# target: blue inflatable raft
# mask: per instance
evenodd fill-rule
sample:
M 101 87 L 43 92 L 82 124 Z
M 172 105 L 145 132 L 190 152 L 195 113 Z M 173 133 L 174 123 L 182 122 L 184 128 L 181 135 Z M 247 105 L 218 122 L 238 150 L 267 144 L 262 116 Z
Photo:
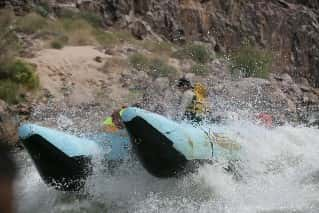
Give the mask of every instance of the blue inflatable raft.
M 144 168 L 151 174 L 158 177 L 170 177 L 179 175 L 193 170 L 196 166 L 197 162 L 208 161 L 221 156 L 229 159 L 237 157 L 236 152 L 239 148 L 235 145 L 228 146 L 235 143 L 222 144 L 220 139 L 215 141 L 216 135 L 211 135 L 202 129 L 193 126 L 189 124 L 181 124 L 154 113 L 137 108 L 129 107 L 122 113 L 122 120 L 126 128 L 127 133 L 120 132 L 113 134 L 101 133 L 85 138 L 81 138 L 52 129 L 43 127 L 33 124 L 24 124 L 19 129 L 19 135 L 20 139 L 33 160 L 41 176 L 46 183 L 54 186 L 59 189 L 68 190 L 77 190 L 82 187 L 85 182 L 86 177 L 90 174 L 92 167 L 92 158 L 98 155 L 107 161 L 121 161 L 127 158 L 131 150 L 137 155 Z

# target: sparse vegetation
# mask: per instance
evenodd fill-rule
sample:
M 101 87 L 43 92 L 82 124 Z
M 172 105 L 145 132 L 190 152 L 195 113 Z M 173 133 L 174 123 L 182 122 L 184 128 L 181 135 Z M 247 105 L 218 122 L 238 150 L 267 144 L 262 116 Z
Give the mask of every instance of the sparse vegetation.
M 5 73 L 4 77 L 16 83 L 24 86 L 30 89 L 33 89 L 38 88 L 39 84 L 39 80 L 37 75 L 36 75 L 34 66 L 25 62 L 19 60 L 15 60 L 17 61 L 9 62 L 1 66 L 1 70 L 0 72 Z
M 176 75 L 177 71 L 174 67 L 171 66 L 166 63 L 161 59 L 155 58 L 157 59 L 152 59 L 149 64 L 149 72 L 148 72 L 151 76 L 155 78 L 160 77 L 167 77 Z
M 100 70 L 105 73 L 107 73 L 111 70 L 113 71 L 122 70 L 128 67 L 128 63 L 126 59 L 125 58 L 117 57 L 113 57 L 106 60 L 103 66 Z
M 19 92 L 18 92 L 20 89 L 19 85 L 11 80 L 7 79 L 5 80 L 0 80 L 0 99 L 2 99 L 8 103 L 12 104 L 17 103 L 21 100 L 21 97 L 19 96 Z
M 136 40 L 129 31 L 121 30 L 105 31 L 101 29 L 95 29 L 93 33 L 95 37 L 95 38 L 99 44 L 105 47 L 110 47 L 120 43 L 127 42 L 133 43 L 137 41 Z
M 144 56 L 144 55 L 138 53 L 131 55 L 129 58 L 129 62 L 132 67 L 138 70 L 140 70 L 144 71 L 148 70 L 150 64 L 149 59 Z
M 38 3 L 34 5 L 34 8 L 35 12 L 44 17 L 47 17 L 49 14 L 51 8 L 50 7 L 48 3 L 49 2 L 43 1 L 42 1 L 38 2 Z
M 57 49 L 61 49 L 68 43 L 69 39 L 68 37 L 64 35 L 59 35 L 61 36 L 57 36 L 54 40 L 51 41 L 50 46 L 53 48 Z
M 20 17 L 17 21 L 17 25 L 16 27 L 18 31 L 28 34 L 34 34 L 32 33 L 42 32 L 49 29 L 49 23 L 47 19 L 36 13 L 30 13 L 23 17 Z
M 111 46 L 117 43 L 118 43 L 118 39 L 114 34 L 114 33 L 104 31 L 100 29 L 98 29 L 93 32 L 95 38 L 100 45 L 105 46 Z
M 129 58 L 130 65 L 136 69 L 139 70 L 147 72 L 150 75 L 155 78 L 158 77 L 167 77 L 174 76 L 177 72 L 177 70 L 163 61 L 162 59 L 156 58 L 151 59 L 141 54 L 137 53 L 132 55 Z
M 143 40 L 141 45 L 146 49 L 152 52 L 159 53 L 166 53 L 170 54 L 172 52 L 172 48 L 173 44 L 169 42 L 163 41 L 159 41 L 145 40 L 144 42 Z
M 52 48 L 57 49 L 62 49 L 63 48 L 63 44 L 58 40 L 55 40 L 50 43 L 52 44 L 50 44 Z
M 19 60 L 15 60 L 17 61 L 8 62 L 0 64 L 0 98 L 10 103 L 17 103 L 21 99 L 20 94 L 27 90 L 31 89 L 35 89 L 39 87 L 39 78 L 35 72 L 35 68 L 31 65 Z
M 233 53 L 230 58 L 231 60 L 231 71 L 233 75 L 239 75 L 245 77 L 252 77 L 267 78 L 269 74 L 271 68 L 272 60 L 272 56 L 270 52 L 265 50 L 258 49 L 258 48 L 251 45 L 245 45 Z
M 199 44 L 189 44 L 191 45 L 187 45 L 181 49 L 180 49 L 173 53 L 173 57 L 180 59 L 191 59 L 198 63 L 202 63 L 203 64 L 208 62 L 211 58 L 211 54 L 209 50 L 204 46 Z
M 27 63 L 20 60 L 15 59 L 19 52 L 20 48 L 20 44 L 17 35 L 16 31 L 25 30 L 27 31 L 24 33 L 29 33 L 37 31 L 37 26 L 40 29 L 44 27 L 45 19 L 37 14 L 33 13 L 28 15 L 26 20 L 22 21 L 22 18 L 18 18 L 14 16 L 13 12 L 9 10 L 3 10 L 0 14 L 0 29 L 1 27 L 0 36 L 0 98 L 10 103 L 16 103 L 22 100 L 21 94 L 23 94 L 26 90 L 30 90 L 35 89 L 39 87 L 39 79 L 35 72 L 35 68 L 31 65 Z
M 135 42 L 136 40 L 129 32 L 122 30 L 105 31 L 103 28 L 103 18 L 95 13 L 68 9 L 63 9 L 57 13 L 57 19 L 49 19 L 47 16 L 50 10 L 49 5 L 44 4 L 44 5 L 34 5 L 34 11 L 22 17 L 15 17 L 13 13 L 9 15 L 7 14 L 9 10 L 5 10 L 6 14 L 1 11 L 0 20 L 1 29 L 4 29 L 1 24 L 2 22 L 11 24 L 6 28 L 11 30 L 29 35 L 36 34 L 38 38 L 45 40 L 50 47 L 56 48 L 60 48 L 66 45 L 100 45 L 106 47 L 113 46 L 122 42 Z M 62 40 L 61 37 L 68 38 Z M 0 36 L 4 33 L 0 32 Z M 13 39 L 13 36 L 9 37 Z
M 102 16 L 100 16 L 94 13 L 90 12 L 80 12 L 80 17 L 81 17 L 93 26 L 97 28 L 102 27 L 103 25 L 103 20 Z
M 88 11 L 76 11 L 78 10 L 63 8 L 65 9 L 61 9 L 58 14 L 57 14 L 60 19 L 64 19 L 79 20 L 84 20 L 92 26 L 97 28 L 102 27 L 103 23 L 103 17 L 95 13 Z
M 208 74 L 209 70 L 207 66 L 203 64 L 196 64 L 191 67 L 191 72 L 197 75 L 203 75 L 201 76 Z

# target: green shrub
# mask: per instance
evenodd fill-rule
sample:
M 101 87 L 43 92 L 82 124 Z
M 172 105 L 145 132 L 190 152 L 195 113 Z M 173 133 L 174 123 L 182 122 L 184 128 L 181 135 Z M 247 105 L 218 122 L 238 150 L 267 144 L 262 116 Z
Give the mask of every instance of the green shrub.
M 87 12 L 81 11 L 80 14 L 81 17 L 93 26 L 97 28 L 102 27 L 103 23 L 103 17 L 100 15 L 98 15 L 92 12 Z
M 48 16 L 51 9 L 48 3 L 49 2 L 40 2 L 35 5 L 34 6 L 34 11 L 40 15 L 44 17 L 47 17 Z
M 35 89 L 39 87 L 39 78 L 35 72 L 35 68 L 31 65 L 22 61 L 17 60 L 15 61 L 11 61 L 4 64 L 0 64 L 0 98 L 10 103 L 16 103 L 22 100 L 20 94 L 25 90 Z
M 55 49 L 62 49 L 64 45 L 58 40 L 55 40 L 51 42 L 50 46 Z
M 171 53 L 173 44 L 169 43 L 170 42 L 160 41 L 162 42 L 158 41 L 146 40 L 144 41 L 142 41 L 142 46 L 146 49 L 152 52 L 161 53 Z
M 132 55 L 129 58 L 129 64 L 133 67 L 138 70 L 147 72 L 149 75 L 155 78 L 160 77 L 169 77 L 175 75 L 178 71 L 173 67 L 167 64 L 162 60 L 158 58 L 156 58 L 150 59 L 141 54 L 137 53 Z
M 87 29 L 91 30 L 93 29 L 91 25 L 86 20 L 82 19 L 75 19 L 75 20 L 71 18 L 62 18 L 58 20 L 60 21 L 62 25 L 64 30 L 68 32 L 72 31 L 76 31 L 82 29 Z
M 195 61 L 196 62 L 201 63 L 203 64 L 208 62 L 211 58 L 211 54 L 207 48 L 205 46 L 197 44 L 190 44 L 192 45 L 187 45 L 187 46 L 173 53 L 173 57 L 175 57 L 181 59 L 191 59 Z
M 80 16 L 78 11 L 73 9 L 65 8 L 61 8 L 56 14 L 58 18 L 62 18 L 75 19 L 79 18 L 79 16 Z
M 176 75 L 177 71 L 175 68 L 165 63 L 163 60 L 159 59 L 152 59 L 149 64 L 149 72 L 148 72 L 151 76 L 156 78 L 159 77 L 167 77 L 171 76 Z
M 196 64 L 191 67 L 191 72 L 197 75 L 201 75 L 203 76 L 209 73 L 209 70 L 207 66 L 203 64 Z
M 15 82 L 9 79 L 5 79 L 7 80 L 0 80 L 0 98 L 8 103 L 13 104 L 17 103 L 20 101 L 19 92 L 19 85 Z
M 10 71 L 11 75 L 10 78 L 15 82 L 24 86 L 25 86 L 30 89 L 34 89 L 39 87 L 39 79 L 35 71 L 35 69 L 32 65 L 19 60 L 16 61 L 8 65 L 9 73 Z
M 38 88 L 39 84 L 39 80 L 34 68 L 32 65 L 19 60 L 15 60 L 17 61 L 8 62 L 0 65 L 1 79 L 4 80 L 10 80 L 16 83 L 26 87 L 30 89 L 33 89 Z
M 233 53 L 230 58 L 231 60 L 231 71 L 233 75 L 240 75 L 244 77 L 254 77 L 267 78 L 269 74 L 271 68 L 272 60 L 272 54 L 268 51 L 259 49 L 253 46 L 249 45 L 245 45 Z
M 30 13 L 23 17 L 20 17 L 18 21 L 17 22 L 17 27 L 18 31 L 28 34 L 30 34 L 42 31 L 43 30 L 49 28 L 49 24 L 46 18 L 43 17 L 36 13 Z
M 129 57 L 129 64 L 134 68 L 138 70 L 140 70 L 147 71 L 149 68 L 149 63 L 150 65 L 149 59 L 144 56 L 144 55 L 137 53 L 134 54 L 130 56 Z
M 72 9 L 64 8 L 65 9 L 61 9 L 57 14 L 58 17 L 61 18 L 71 19 L 75 20 L 78 19 L 82 19 L 86 21 L 95 27 L 102 27 L 103 22 L 103 18 L 102 16 L 90 11 L 80 11 Z
M 67 44 L 69 40 L 68 36 L 64 35 L 61 35 L 59 36 L 52 41 L 51 40 L 50 46 L 55 49 L 61 49 Z
M 111 46 L 117 43 L 118 38 L 112 33 L 110 32 L 104 31 L 100 29 L 98 29 L 93 32 L 93 33 L 97 42 L 101 45 L 105 47 L 107 46 Z

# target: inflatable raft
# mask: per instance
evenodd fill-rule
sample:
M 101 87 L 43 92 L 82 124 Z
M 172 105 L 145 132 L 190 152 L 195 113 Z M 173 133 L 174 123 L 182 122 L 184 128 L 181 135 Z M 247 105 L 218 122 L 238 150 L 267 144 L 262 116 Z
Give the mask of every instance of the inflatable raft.
M 158 177 L 170 177 L 179 175 L 193 170 L 197 162 L 210 160 L 220 157 L 232 159 L 237 157 L 236 152 L 238 149 L 232 142 L 225 146 L 216 140 L 214 140 L 215 135 L 211 135 L 203 129 L 195 127 L 189 124 L 180 124 L 160 115 L 137 108 L 129 107 L 122 113 L 122 120 L 126 128 L 127 133 L 121 134 L 122 133 L 109 134 L 105 133 L 92 135 L 90 137 L 80 138 L 63 132 L 33 124 L 24 124 L 19 129 L 19 135 L 20 139 L 33 160 L 36 167 L 44 181 L 48 184 L 53 185 L 58 189 L 69 190 L 77 190 L 83 186 L 86 178 L 92 170 L 92 159 L 96 156 L 100 156 L 103 160 L 110 161 L 121 161 L 127 158 L 132 151 L 138 158 L 146 170 L 151 174 Z

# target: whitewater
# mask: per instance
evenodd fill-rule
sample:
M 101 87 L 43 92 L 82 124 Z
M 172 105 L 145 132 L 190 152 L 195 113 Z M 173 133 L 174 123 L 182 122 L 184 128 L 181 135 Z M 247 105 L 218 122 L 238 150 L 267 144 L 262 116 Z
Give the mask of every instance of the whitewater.
M 224 169 L 226 162 L 218 162 L 201 166 L 196 172 L 180 178 L 161 179 L 153 177 L 136 161 L 132 159 L 115 169 L 110 168 L 96 159 L 93 173 L 89 178 L 84 190 L 80 192 L 60 192 L 44 184 L 34 166 L 29 156 L 23 151 L 16 153 L 20 170 L 19 176 L 16 181 L 16 200 L 18 212 L 116 212 L 134 212 L 138 213 L 155 212 L 198 212 L 202 213 L 215 212 L 229 213 L 233 212 L 248 213 L 319 212 L 319 129 L 300 126 L 295 127 L 286 125 L 270 129 L 246 120 L 238 120 L 236 121 L 229 121 L 219 125 L 205 124 L 202 128 L 223 129 L 241 145 L 240 160 L 235 164 L 241 176 L 240 180 Z

